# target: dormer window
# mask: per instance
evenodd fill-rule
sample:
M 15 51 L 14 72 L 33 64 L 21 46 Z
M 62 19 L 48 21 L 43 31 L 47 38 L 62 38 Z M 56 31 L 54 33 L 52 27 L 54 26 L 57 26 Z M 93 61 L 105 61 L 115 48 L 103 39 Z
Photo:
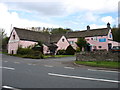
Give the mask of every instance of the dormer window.
M 13 39 L 15 39 L 15 34 L 13 34 Z

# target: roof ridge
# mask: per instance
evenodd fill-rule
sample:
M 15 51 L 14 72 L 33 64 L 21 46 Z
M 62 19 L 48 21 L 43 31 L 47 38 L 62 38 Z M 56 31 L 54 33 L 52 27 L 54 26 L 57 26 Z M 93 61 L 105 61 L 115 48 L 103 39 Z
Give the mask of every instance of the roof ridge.
M 20 28 L 14 27 L 16 31 L 17 30 L 22 30 L 31 32 L 44 34 L 48 34 L 51 35 L 49 33 L 45 33 L 37 31 L 33 31 L 28 29 Z
M 82 32 L 89 31 L 100 30 L 109 29 L 107 28 L 97 28 L 95 29 L 85 30 L 83 30 L 79 31 L 81 30 L 77 31 L 70 31 L 73 32 Z M 69 33 L 69 32 L 68 31 L 68 33 Z

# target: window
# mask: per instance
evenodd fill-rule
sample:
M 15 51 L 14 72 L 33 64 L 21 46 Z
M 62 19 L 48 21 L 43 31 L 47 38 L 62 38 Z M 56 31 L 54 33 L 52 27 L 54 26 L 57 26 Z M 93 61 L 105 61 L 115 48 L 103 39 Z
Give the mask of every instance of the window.
M 15 35 L 13 35 L 13 39 L 15 39 Z
M 74 41 L 69 41 L 70 44 L 74 44 Z
M 99 38 L 99 42 L 106 42 L 106 38 L 101 38 L 100 40 Z
M 110 33 L 109 38 L 112 38 L 112 34 L 111 35 Z
M 86 41 L 89 41 L 89 39 L 86 39 Z
M 64 42 L 64 39 L 62 39 L 62 42 Z
M 93 38 L 90 39 L 93 40 Z
M 98 46 L 98 48 L 102 48 L 102 46 Z
M 96 41 L 97 41 L 97 37 L 94 37 L 93 40 Z

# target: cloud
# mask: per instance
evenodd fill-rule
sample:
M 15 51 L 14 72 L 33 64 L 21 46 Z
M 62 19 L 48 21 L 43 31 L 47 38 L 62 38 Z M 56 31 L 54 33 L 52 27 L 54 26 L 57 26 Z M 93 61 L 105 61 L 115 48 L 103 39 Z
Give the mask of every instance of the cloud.
M 13 13 L 8 12 L 8 7 L 6 7 L 6 5 L 0 3 L 0 12 L 1 10 L 0 15 L 0 28 L 4 28 L 6 33 L 9 35 L 11 30 L 11 23 L 13 27 L 19 27 L 23 28 L 28 27 L 60 27 L 58 25 L 50 24 L 42 22 L 27 20 L 29 19 L 24 19 L 20 18 L 18 14 L 15 12 L 11 12 Z
M 67 1 L 64 3 L 67 3 L 69 8 L 74 9 L 72 8 L 79 10 L 77 11 L 81 10 L 85 11 L 83 10 L 90 11 L 94 11 L 98 13 L 101 12 L 101 13 L 104 12 L 104 13 L 117 11 L 118 3 L 119 0 L 66 0 L 68 1 L 64 0 Z
M 30 11 L 36 12 L 43 15 L 50 16 L 56 16 L 65 15 L 69 15 L 76 12 L 82 12 L 87 11 L 92 12 L 90 11 L 97 13 L 101 13 L 116 12 L 118 8 L 118 1 L 120 0 L 32 0 L 28 1 L 28 0 L 23 1 L 23 0 L 22 1 L 18 0 L 19 1 L 14 1 L 10 3 L 6 3 L 10 8 L 15 9 L 20 9 Z
M 104 25 L 97 25 L 105 23 L 105 28 L 106 27 L 106 23 L 109 22 L 114 24 L 116 21 L 116 19 L 109 15 L 107 14 L 112 13 L 116 13 L 118 9 L 118 1 L 120 0 L 1 0 L 2 3 L 4 3 L 4 4 L 0 4 L 0 28 L 5 28 L 7 33 L 11 33 L 10 32 L 11 23 L 13 26 L 22 27 L 27 27 L 38 26 L 55 27 L 59 27 L 58 25 L 50 24 L 44 22 L 54 23 L 58 23 L 64 26 L 64 27 L 69 26 L 73 29 L 72 27 L 76 28 L 77 27 L 82 27 L 85 25 L 89 24 L 91 25 L 91 28 L 103 27 Z M 24 12 L 28 12 L 33 14 L 32 17 L 34 19 L 30 20 L 30 14 L 29 16 L 28 14 L 29 18 L 28 16 L 29 19 L 24 19 L 19 16 L 20 15 L 20 11 Z M 22 17 L 26 18 L 24 14 Z M 76 16 L 73 18 L 70 16 L 72 16 Z M 64 24 L 65 20 L 67 23 Z M 101 15 L 105 15 L 103 16 L 101 18 Z M 97 23 L 95 24 L 91 24 L 92 23 Z M 82 24 L 80 23 L 84 23 L 84 25 Z M 79 18 L 76 17 L 77 15 Z M 37 19 L 37 21 L 34 20 Z M 48 20 L 49 18 L 49 22 Z M 60 27 L 62 27 L 61 25 Z M 10 11 L 12 12 L 9 12 Z M 106 16 L 107 15 L 109 16 Z
M 112 24 L 113 23 L 115 22 L 115 19 L 110 16 L 105 16 L 107 17 L 102 17 L 101 20 L 102 22 L 107 23 L 108 23 L 108 22 Z
M 88 22 L 96 22 L 98 20 L 99 16 L 98 15 L 94 15 L 92 12 L 88 12 L 84 15 L 83 16 L 84 20 Z
M 108 25 L 103 25 L 91 24 L 90 27 L 91 29 L 102 28 L 106 28 L 107 26 Z
M 52 16 L 61 15 L 65 15 L 67 11 L 65 5 L 62 4 L 64 3 L 58 2 L 47 2 L 43 1 L 45 2 L 15 2 L 7 4 L 10 8 L 11 6 L 11 9 L 16 10 L 20 10 L 34 13 L 38 13 L 39 15 Z

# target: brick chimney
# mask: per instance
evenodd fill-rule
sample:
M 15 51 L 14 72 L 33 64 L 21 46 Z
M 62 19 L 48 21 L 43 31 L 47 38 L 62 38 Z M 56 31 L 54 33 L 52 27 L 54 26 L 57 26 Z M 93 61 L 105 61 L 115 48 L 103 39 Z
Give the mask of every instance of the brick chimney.
M 90 26 L 88 24 L 87 29 L 88 30 L 90 30 Z

